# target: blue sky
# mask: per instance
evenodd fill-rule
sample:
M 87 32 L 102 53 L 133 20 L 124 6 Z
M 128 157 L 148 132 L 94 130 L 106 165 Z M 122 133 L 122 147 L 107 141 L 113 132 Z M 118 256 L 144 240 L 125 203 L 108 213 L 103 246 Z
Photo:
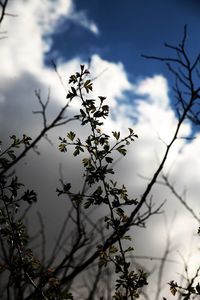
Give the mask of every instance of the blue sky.
M 175 43 L 179 42 L 182 37 L 184 24 L 188 24 L 189 34 L 189 47 L 192 54 L 195 53 L 199 46 L 200 14 L 200 5 L 198 1 L 176 0 L 154 0 L 150 1 L 142 0 L 111 1 L 99 0 L 87 0 L 81 1 L 75 0 L 75 6 L 78 11 L 83 11 L 87 14 L 88 18 L 92 19 L 98 28 L 100 34 L 95 34 L 74 22 L 71 22 L 67 19 L 53 37 L 53 44 L 51 49 L 47 56 L 47 61 L 56 50 L 57 55 L 65 60 L 71 59 L 75 56 L 79 56 L 86 61 L 92 54 L 97 53 L 104 59 L 116 62 L 121 61 L 124 65 L 128 73 L 130 78 L 134 79 L 140 76 L 150 75 L 153 73 L 164 73 L 165 69 L 162 64 L 154 61 L 147 61 L 139 56 L 143 53 L 151 55 L 162 55 L 170 52 L 163 47 L 163 42 Z
M 169 88 L 170 102 L 173 107 L 176 102 L 172 90 L 174 79 L 164 64 L 158 61 L 144 59 L 141 54 L 164 56 L 175 55 L 170 50 L 164 47 L 165 42 L 175 45 L 181 41 L 183 34 L 183 30 L 185 23 L 188 27 L 188 37 L 187 48 L 192 58 L 197 55 L 200 45 L 199 39 L 200 23 L 200 6 L 199 1 L 193 0 L 153 0 L 149 1 L 143 0 L 109 1 L 103 0 L 85 0 L 87 1 L 74 0 L 73 4 L 76 11 L 75 18 L 65 18 L 60 26 L 51 36 L 52 44 L 45 56 L 45 61 L 48 66 L 51 66 L 51 59 L 67 61 L 76 57 L 78 57 L 86 62 L 95 54 L 99 55 L 103 60 L 110 61 L 116 63 L 121 62 L 125 68 L 127 77 L 130 82 L 135 82 L 143 78 L 157 74 L 162 74 L 168 80 Z M 79 22 L 82 18 L 87 20 L 96 26 L 97 31 L 94 32 Z M 127 101 L 129 101 L 128 95 L 128 91 L 124 91 L 127 95 Z M 131 95 L 129 100 L 134 101 Z

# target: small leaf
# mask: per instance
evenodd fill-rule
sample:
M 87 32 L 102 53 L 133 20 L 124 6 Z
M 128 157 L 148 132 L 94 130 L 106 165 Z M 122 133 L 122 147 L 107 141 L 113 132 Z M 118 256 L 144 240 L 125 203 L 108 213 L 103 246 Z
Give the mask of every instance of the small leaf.
M 12 146 L 16 148 L 19 148 L 19 146 L 21 143 L 20 139 L 18 139 L 15 135 L 11 135 L 13 136 L 9 136 L 11 137 L 9 138 L 13 140 L 13 145 Z
M 199 296 L 200 294 L 200 283 L 198 281 L 198 284 L 196 286 L 196 290 Z
M 82 160 L 84 167 L 85 167 L 89 165 L 90 163 L 90 159 L 89 158 L 85 158 Z
M 92 202 L 88 200 L 88 202 L 87 200 L 84 204 L 84 208 L 87 209 L 91 206 Z
M 84 67 L 84 65 L 80 65 L 81 70 L 83 73 L 84 70 L 85 65 Z
M 124 156 L 125 156 L 127 151 L 124 147 L 126 146 L 124 145 L 122 145 L 117 148 L 116 149 L 118 152 Z
M 61 143 L 59 146 L 59 150 L 62 152 L 67 152 L 67 149 L 66 144 Z
M 112 245 L 109 247 L 109 252 L 110 254 L 114 254 L 114 253 L 118 252 L 118 248 L 116 246 Z
M 106 99 L 106 97 L 100 96 L 97 97 L 100 99 L 101 103 Z
M 22 140 L 25 145 L 30 145 L 30 141 L 33 139 L 31 137 L 27 136 L 24 134 L 23 135 L 23 140 Z
M 114 132 L 112 132 L 114 137 L 115 137 L 116 140 L 119 140 L 120 136 L 120 132 L 112 131 Z
M 64 183 L 63 190 L 66 194 L 71 188 L 71 184 L 69 183 L 65 184 Z
M 175 296 L 177 291 L 177 283 L 173 281 L 172 281 L 168 284 L 170 284 L 170 290 L 173 296 Z
M 67 135 L 68 138 L 72 141 L 73 141 L 76 135 L 74 132 L 70 131 Z
M 113 159 L 114 158 L 109 157 L 105 157 L 106 162 L 108 163 L 112 163 Z
M 84 88 L 85 88 L 87 93 L 89 93 L 89 91 L 92 91 L 92 84 L 91 80 L 86 80 L 84 84 Z
M 76 156 L 80 154 L 80 152 L 78 148 L 74 151 L 73 155 Z
M 171 288 L 170 286 L 170 290 L 173 296 L 175 296 L 177 291 L 176 287 L 172 286 Z
M 28 202 L 29 204 L 33 204 L 32 203 L 37 201 L 37 195 L 32 189 L 31 191 L 27 190 L 22 197 L 22 200 Z
M 9 150 L 7 153 L 12 160 L 14 160 L 16 157 L 16 155 L 15 155 L 13 150 Z
M 128 128 L 131 135 L 133 133 L 133 129 L 132 128 Z
M 83 110 L 84 109 L 80 109 L 80 112 L 83 118 L 85 118 L 86 114 Z
M 103 145 L 105 146 L 103 147 L 106 152 L 108 152 L 110 148 L 110 146 L 106 144 L 107 145 Z
M 130 236 L 128 234 L 127 236 L 123 236 L 123 239 L 131 241 L 132 240 Z
M 73 87 L 71 87 L 71 89 L 73 93 L 74 96 L 78 95 L 77 94 L 76 89 Z
M 69 84 L 72 83 L 76 83 L 77 81 L 77 76 L 75 75 L 71 75 L 69 79 Z
M 123 252 L 129 252 L 134 250 L 134 248 L 130 246 Z
M 124 215 L 124 210 L 120 208 L 117 208 L 116 212 L 120 217 Z

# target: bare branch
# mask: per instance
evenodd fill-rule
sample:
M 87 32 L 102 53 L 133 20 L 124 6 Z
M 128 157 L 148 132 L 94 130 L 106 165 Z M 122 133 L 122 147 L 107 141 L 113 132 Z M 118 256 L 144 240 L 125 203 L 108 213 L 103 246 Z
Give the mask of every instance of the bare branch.
M 175 185 L 172 185 L 169 181 L 168 177 L 166 175 L 162 174 L 162 177 L 166 186 L 169 188 L 172 193 L 180 202 L 190 213 L 196 221 L 200 224 L 200 219 L 196 214 L 193 209 L 189 206 L 182 196 L 177 192 L 174 186 Z

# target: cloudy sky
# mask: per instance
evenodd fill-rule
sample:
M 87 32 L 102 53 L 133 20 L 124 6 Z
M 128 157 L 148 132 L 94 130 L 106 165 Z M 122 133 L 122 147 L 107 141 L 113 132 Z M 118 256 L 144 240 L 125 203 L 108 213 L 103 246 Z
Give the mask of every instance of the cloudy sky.
M 34 137 L 42 127 L 42 122 L 38 115 L 31 114 L 39 107 L 34 94 L 36 89 L 40 89 L 43 97 L 47 97 L 49 89 L 51 94 L 51 101 L 49 109 L 49 119 L 66 103 L 67 77 L 79 69 L 80 64 L 90 64 L 92 76 L 98 78 L 93 82 L 96 95 L 106 96 L 111 110 L 111 116 L 104 129 L 108 132 L 118 128 L 125 135 L 127 127 L 133 127 L 139 137 L 138 141 L 131 147 L 128 156 L 116 166 L 119 180 L 123 180 L 133 195 L 140 196 L 147 183 L 141 176 L 151 177 L 164 153 L 165 145 L 170 139 L 177 123 L 177 117 L 174 110 L 174 100 L 172 88 L 173 79 L 162 63 L 143 59 L 140 54 L 165 55 L 170 52 L 162 46 L 165 41 L 176 45 L 182 38 L 184 24 L 188 24 L 188 50 L 193 58 L 200 49 L 199 37 L 200 23 L 200 1 L 190 0 L 153 0 L 149 1 L 141 0 L 83 0 L 43 0 L 11 0 L 7 11 L 17 16 L 7 17 L 1 26 L 2 38 L 0 48 L 1 67 L 0 78 L 0 136 L 3 141 L 8 142 L 8 135 L 25 133 Z M 72 124 L 65 128 L 61 128 L 52 132 L 53 146 L 44 141 L 38 145 L 42 155 L 30 154 L 23 162 L 19 170 L 20 175 L 30 188 L 35 188 L 39 195 L 39 207 L 46 223 L 53 218 L 57 221 L 57 227 L 61 226 L 63 210 L 67 203 L 57 200 L 55 190 L 58 185 L 59 164 L 62 164 L 65 178 L 79 185 L 80 175 L 79 166 L 59 153 L 57 149 L 57 135 L 64 135 L 69 128 L 74 128 Z M 175 218 L 171 231 L 172 239 L 181 253 L 187 255 L 197 229 L 197 225 L 188 212 L 172 197 L 167 189 L 158 185 L 154 190 L 154 201 L 160 202 L 167 198 L 165 218 L 160 216 L 149 222 L 149 230 L 138 232 L 138 254 L 161 256 L 166 238 L 166 219 L 169 224 Z M 173 148 L 166 166 L 166 171 L 170 171 L 170 175 L 180 193 L 187 188 L 187 201 L 199 215 L 199 196 L 200 190 L 198 178 L 200 178 L 200 136 L 196 130 L 196 139 L 186 143 L 183 139 L 179 140 Z M 192 130 L 190 123 L 183 124 L 181 135 L 190 137 Z M 60 76 L 62 77 L 65 88 L 61 84 L 51 64 L 52 59 L 56 62 Z M 79 104 L 74 102 L 69 109 L 69 115 L 77 110 Z M 188 240 L 183 242 L 180 237 L 187 234 Z M 180 257 L 175 250 L 174 255 L 180 262 Z M 197 260 L 195 253 L 191 259 Z M 150 233 L 152 237 L 147 239 Z

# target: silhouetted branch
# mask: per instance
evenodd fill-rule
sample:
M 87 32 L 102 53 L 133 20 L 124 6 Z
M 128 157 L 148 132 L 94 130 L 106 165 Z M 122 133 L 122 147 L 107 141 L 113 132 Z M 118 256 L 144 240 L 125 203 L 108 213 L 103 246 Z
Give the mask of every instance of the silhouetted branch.
M 172 193 L 180 202 L 190 213 L 196 221 L 200 224 L 200 219 L 194 211 L 188 204 L 184 199 L 184 197 L 179 194 L 176 190 L 174 186 L 175 185 L 172 185 L 169 181 L 168 177 L 166 175 L 162 174 L 162 179 L 164 180 L 164 184 L 169 188 Z
M 51 121 L 49 125 L 47 124 L 46 113 L 46 109 L 49 102 L 48 98 L 44 105 L 41 99 L 40 95 L 37 91 L 37 96 L 40 103 L 42 107 L 42 110 L 37 112 L 38 113 L 42 114 L 44 127 L 43 128 L 36 138 L 26 146 L 24 150 L 12 161 L 0 171 L 0 177 L 7 173 L 10 169 L 18 163 L 30 150 L 35 148 L 35 147 L 42 138 L 46 136 L 47 132 L 48 132 L 52 129 L 58 126 L 64 125 L 72 121 L 78 119 L 76 118 L 68 118 L 63 121 L 65 111 L 66 111 L 70 104 L 71 100 L 68 100 L 66 104 L 62 107 L 60 111 L 55 118 Z
M 0 24 L 1 24 L 4 18 L 7 13 L 6 14 L 6 9 L 8 4 L 8 0 L 1 0 L 0 3 L 0 9 L 1 7 L 0 16 Z
M 179 110 L 179 119 L 175 130 L 171 140 L 166 146 L 166 149 L 160 164 L 152 177 L 143 194 L 140 200 L 136 206 L 131 213 L 126 223 L 120 227 L 120 231 L 119 232 L 120 236 L 123 236 L 131 226 L 138 213 L 146 202 L 147 198 L 161 173 L 164 167 L 166 161 L 168 157 L 170 151 L 172 147 L 175 142 L 179 137 L 180 128 L 185 120 L 191 112 L 194 106 L 197 102 L 198 96 L 197 98 L 198 92 L 200 87 L 195 87 L 196 83 L 194 80 L 193 76 L 195 69 L 194 64 L 190 64 L 190 61 L 185 49 L 185 45 L 187 33 L 185 26 L 184 32 L 184 36 L 182 42 L 179 47 L 175 49 L 182 57 L 181 61 L 179 57 L 177 58 L 149 56 L 145 56 L 145 57 L 162 61 L 167 62 L 171 62 L 179 64 L 184 70 L 186 72 L 189 84 L 183 86 L 188 89 L 188 93 L 187 100 L 183 97 L 183 95 L 180 91 L 180 87 L 176 87 L 179 92 L 179 102 L 181 106 L 181 110 Z M 98 258 L 98 251 L 96 251 L 82 264 L 79 265 L 76 270 L 73 270 L 67 277 L 62 280 L 61 284 L 71 280 L 76 276 L 96 259 Z M 110 236 L 105 242 L 103 246 L 104 251 L 108 249 L 110 245 L 114 244 L 118 238 L 115 232 L 110 235 Z M 180 83 L 182 82 L 178 79 Z M 176 76 L 176 72 L 174 75 Z

